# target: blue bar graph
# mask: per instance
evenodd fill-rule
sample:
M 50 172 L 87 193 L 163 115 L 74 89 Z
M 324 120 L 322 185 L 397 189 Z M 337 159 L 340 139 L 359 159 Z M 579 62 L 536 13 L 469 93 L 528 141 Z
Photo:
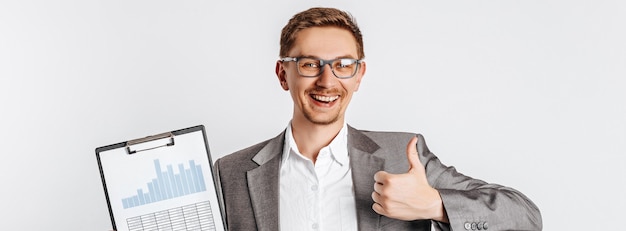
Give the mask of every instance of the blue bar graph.
M 178 164 L 178 173 L 175 173 L 173 165 L 168 165 L 162 168 L 159 159 L 154 159 L 154 166 L 156 177 L 146 183 L 147 191 L 146 193 L 142 187 L 136 190 L 137 194 L 123 199 L 121 201 L 124 209 L 130 208 L 183 196 L 195 193 L 206 191 L 206 187 L 200 163 L 196 165 L 194 160 L 188 160 L 189 167 L 185 168 L 184 164 Z M 167 169 L 164 171 L 161 169 Z

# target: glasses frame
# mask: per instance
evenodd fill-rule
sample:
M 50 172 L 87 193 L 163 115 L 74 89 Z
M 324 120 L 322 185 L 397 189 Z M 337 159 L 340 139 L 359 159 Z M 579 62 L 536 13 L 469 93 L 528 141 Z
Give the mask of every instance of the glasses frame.
M 328 60 L 318 58 L 306 57 L 284 57 L 279 59 L 280 62 L 296 62 L 297 67 L 296 68 L 300 76 L 305 77 L 311 78 L 318 77 L 324 72 L 324 67 L 327 63 L 328 64 L 334 76 L 339 79 L 348 79 L 354 77 L 359 70 L 360 66 L 360 65 L 363 61 L 362 59 L 342 58 L 340 58 Z M 354 60 L 357 66 L 353 74 L 351 76 L 345 77 L 340 77 L 336 74 L 332 65 L 332 63 L 338 60 L 342 60 L 343 59 Z M 302 74 L 299 67 L 298 63 L 300 59 L 302 59 L 305 58 L 317 60 L 320 62 L 320 70 L 318 74 L 314 76 L 306 75 Z

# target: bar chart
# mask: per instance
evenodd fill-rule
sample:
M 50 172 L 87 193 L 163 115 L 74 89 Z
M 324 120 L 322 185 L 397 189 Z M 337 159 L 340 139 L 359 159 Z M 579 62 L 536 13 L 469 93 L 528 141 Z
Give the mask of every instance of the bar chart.
M 201 165 L 192 160 L 188 161 L 189 167 L 185 168 L 183 162 L 177 165 L 177 173 L 174 172 L 174 167 L 170 164 L 165 167 L 165 170 L 163 170 L 159 159 L 154 159 L 154 169 L 157 177 L 146 183 L 146 188 L 137 188 L 137 194 L 126 198 L 122 199 L 123 208 L 125 209 L 148 204 L 196 193 L 206 191 L 206 187 Z M 147 188 L 147 192 L 143 190 Z

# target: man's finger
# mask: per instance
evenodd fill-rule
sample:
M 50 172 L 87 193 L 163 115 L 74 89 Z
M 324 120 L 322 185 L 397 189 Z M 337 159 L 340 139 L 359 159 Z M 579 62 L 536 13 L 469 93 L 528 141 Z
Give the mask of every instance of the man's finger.
M 379 198 L 381 197 L 379 193 L 375 192 L 374 193 L 373 191 L 371 196 L 373 200 L 375 203 L 379 203 L 381 199 Z
M 378 183 L 382 184 L 386 183 L 386 179 L 387 179 L 389 175 L 390 174 L 385 171 L 377 171 L 379 172 L 375 173 L 374 178 L 375 182 Z
M 382 193 L 382 189 L 384 188 L 383 184 L 377 183 L 375 183 L 374 186 L 374 192 L 377 193 Z
M 385 215 L 385 212 L 381 205 L 377 203 L 375 203 L 372 205 L 372 209 L 377 213 L 381 215 Z
M 409 172 L 416 171 L 422 172 L 424 171 L 424 167 L 421 163 L 419 159 L 419 155 L 416 146 L 418 139 L 417 137 L 413 137 L 410 141 L 407 146 L 406 152 L 408 161 L 409 163 Z

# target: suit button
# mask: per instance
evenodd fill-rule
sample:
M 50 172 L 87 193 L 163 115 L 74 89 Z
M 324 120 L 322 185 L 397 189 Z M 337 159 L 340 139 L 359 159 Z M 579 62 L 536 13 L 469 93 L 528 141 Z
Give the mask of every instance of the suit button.
M 486 222 L 484 222 L 483 227 L 484 230 L 487 230 L 488 228 L 488 223 Z
M 464 225 L 465 229 L 467 230 L 471 230 L 471 224 L 468 222 L 467 221 Z
M 474 221 L 471 225 L 471 229 L 474 230 L 478 229 L 477 228 L 477 225 Z

